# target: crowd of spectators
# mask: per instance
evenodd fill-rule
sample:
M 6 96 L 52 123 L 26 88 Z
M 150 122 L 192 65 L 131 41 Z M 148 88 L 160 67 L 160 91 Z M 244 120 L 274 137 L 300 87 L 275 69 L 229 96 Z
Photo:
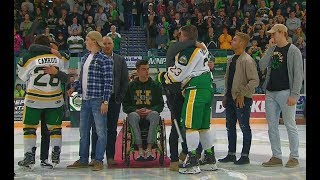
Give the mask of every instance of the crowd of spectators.
M 205 42 L 210 49 L 230 49 L 230 43 L 235 33 L 240 31 L 249 34 L 251 39 L 247 49 L 252 55 L 259 58 L 267 47 L 269 37 L 266 33 L 274 24 L 279 23 L 285 24 L 288 28 L 289 32 L 289 41 L 299 47 L 305 57 L 306 35 L 306 0 L 249 0 L 122 0 L 124 1 L 103 0 L 15 0 L 14 7 L 14 20 L 15 30 L 20 36 L 23 43 L 20 43 L 19 38 L 15 39 L 15 50 L 19 51 L 18 46 L 28 50 L 34 34 L 46 34 L 53 40 L 58 42 L 60 50 L 69 50 L 73 51 L 74 47 L 81 48 L 79 43 L 83 42 L 87 33 L 92 30 L 96 30 L 105 35 L 109 34 L 114 39 L 116 47 L 116 51 L 120 49 L 121 35 L 116 30 L 120 31 L 120 29 L 128 30 L 132 25 L 145 27 L 147 41 L 147 48 L 166 50 L 172 41 L 176 41 L 175 30 L 184 25 L 189 24 L 193 24 L 198 28 L 199 36 L 199 41 Z M 120 18 L 119 4 L 123 5 L 123 22 Z M 257 48 L 251 48 L 253 40 Z M 257 51 L 260 47 L 261 51 Z
M 85 0 L 14 0 L 14 26 L 15 32 L 14 39 L 15 55 L 18 56 L 22 49 L 28 49 L 33 40 L 34 36 L 40 34 L 44 34 L 48 36 L 51 41 L 56 41 L 58 45 L 59 50 L 67 51 L 73 55 L 77 55 L 84 49 L 84 41 L 87 33 L 93 30 L 96 30 L 102 33 L 102 35 L 107 35 L 110 31 L 112 25 L 119 27 L 122 22 L 119 17 L 120 13 L 117 7 L 117 4 L 111 0 L 93 0 L 89 1 Z
M 186 0 L 76 0 L 14 0 L 14 51 L 16 56 L 19 56 L 19 52 L 23 49 L 28 49 L 33 39 L 34 35 L 40 34 L 44 34 L 57 43 L 59 50 L 67 51 L 72 56 L 79 56 L 81 52 L 85 49 L 84 41 L 87 33 L 93 30 L 99 31 L 103 36 L 108 35 L 113 39 L 115 46 L 114 50 L 118 54 L 120 50 L 121 34 L 122 30 L 129 30 L 131 26 L 139 26 L 144 27 L 147 41 L 146 45 L 147 49 L 154 49 L 165 53 L 170 44 L 178 40 L 178 29 L 182 26 L 189 24 L 193 24 L 197 27 L 199 34 L 198 40 L 203 42 L 207 45 L 208 49 L 220 49 L 229 50 L 231 47 L 231 41 L 236 32 L 242 32 L 247 33 L 250 37 L 250 41 L 247 47 L 246 51 L 258 62 L 268 45 L 270 37 L 266 32 L 276 23 L 285 24 L 288 28 L 288 38 L 289 42 L 295 44 L 301 51 L 304 59 L 306 50 L 306 0 Z M 118 5 L 123 6 L 123 11 L 120 12 Z M 119 17 L 123 12 L 123 19 Z

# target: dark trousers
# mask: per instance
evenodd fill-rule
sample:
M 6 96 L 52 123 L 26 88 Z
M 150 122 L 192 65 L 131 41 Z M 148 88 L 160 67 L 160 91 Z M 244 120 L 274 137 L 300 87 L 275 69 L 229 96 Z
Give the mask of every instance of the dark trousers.
M 170 135 L 169 137 L 170 155 L 171 162 L 175 162 L 179 161 L 178 146 L 178 140 L 179 136 L 177 132 L 176 128 L 174 124 L 173 119 L 176 119 L 179 126 L 182 137 L 184 141 L 184 142 L 181 143 L 182 148 L 182 152 L 186 154 L 188 153 L 188 147 L 187 149 L 186 139 L 185 128 L 180 125 L 181 114 L 182 108 L 184 102 L 184 98 L 181 93 L 172 93 L 166 92 L 167 102 L 169 108 L 171 113 L 172 125 Z M 197 152 L 200 153 L 202 152 L 202 147 L 200 143 L 197 149 Z
M 109 100 L 108 110 L 107 115 L 107 138 L 106 155 L 107 159 L 114 159 L 115 151 L 115 145 L 117 134 L 117 126 L 120 110 L 121 106 L 122 105 L 115 102 L 115 98 L 114 94 L 112 94 Z M 94 125 L 94 121 L 92 121 L 92 134 L 91 138 L 92 144 L 91 155 L 91 159 L 94 159 L 95 155 L 96 144 L 97 138 L 96 130 Z
M 40 155 L 40 160 L 43 161 L 47 159 L 48 159 L 49 150 L 50 140 L 50 133 L 48 129 L 46 120 L 45 119 L 45 115 L 43 112 L 41 115 L 41 138 Z
M 252 102 L 252 98 L 246 98 L 245 96 L 244 101 L 244 107 L 242 108 L 237 108 L 235 102 L 232 98 L 227 98 L 226 113 L 226 125 L 228 137 L 228 153 L 231 154 L 235 154 L 236 152 L 237 135 L 236 128 L 236 124 L 237 120 L 239 121 L 239 125 L 241 130 L 243 134 L 243 146 L 242 150 L 241 155 L 246 156 L 248 156 L 250 151 L 252 136 L 251 130 L 249 122 L 251 109 Z

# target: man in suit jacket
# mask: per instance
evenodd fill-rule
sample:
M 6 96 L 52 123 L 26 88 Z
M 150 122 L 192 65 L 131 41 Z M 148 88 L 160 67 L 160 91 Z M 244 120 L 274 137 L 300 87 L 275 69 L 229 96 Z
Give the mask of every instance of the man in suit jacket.
M 125 59 L 121 56 L 117 54 L 113 53 L 114 44 L 112 38 L 107 36 L 103 36 L 103 42 L 105 46 L 103 50 L 105 54 L 113 59 L 113 70 L 114 80 L 112 93 L 108 103 L 109 103 L 107 115 L 107 128 L 108 126 L 107 135 L 107 140 L 106 153 L 107 161 L 108 165 L 115 165 L 114 157 L 115 153 L 115 144 L 117 133 L 117 124 L 119 116 L 121 104 L 124 98 L 127 89 L 129 78 L 127 66 Z M 92 144 L 91 159 L 94 160 L 97 137 L 94 124 L 92 127 Z M 92 160 L 89 165 L 93 164 Z

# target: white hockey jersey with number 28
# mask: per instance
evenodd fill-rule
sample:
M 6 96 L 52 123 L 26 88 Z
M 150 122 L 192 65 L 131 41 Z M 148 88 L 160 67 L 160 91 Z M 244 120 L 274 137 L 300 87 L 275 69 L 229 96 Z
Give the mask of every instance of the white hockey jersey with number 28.
M 40 109 L 49 108 L 54 108 L 61 107 L 64 102 L 63 95 L 61 87 L 61 82 L 56 76 L 47 74 L 44 73 L 44 67 L 51 65 L 55 66 L 59 70 L 65 72 L 64 67 L 64 60 L 59 58 L 52 54 L 40 53 L 26 53 L 20 60 L 18 64 L 18 74 L 19 78 L 26 82 L 27 80 L 27 84 L 25 100 L 25 105 L 28 107 Z

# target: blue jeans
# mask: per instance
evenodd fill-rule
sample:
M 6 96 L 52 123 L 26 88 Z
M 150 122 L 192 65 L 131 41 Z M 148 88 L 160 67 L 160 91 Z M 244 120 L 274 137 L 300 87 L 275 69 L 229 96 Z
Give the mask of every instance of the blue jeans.
M 292 106 L 288 106 L 287 101 L 291 90 L 283 90 L 281 91 L 266 91 L 266 118 L 268 122 L 268 133 L 272 152 L 273 156 L 277 158 L 282 159 L 281 145 L 279 131 L 278 127 L 279 123 L 280 112 L 282 112 L 282 117 L 287 130 L 289 142 L 290 154 L 290 158 L 298 158 L 299 156 L 298 150 L 299 146 L 299 137 L 296 123 L 295 119 L 296 109 L 296 105 Z
M 106 134 L 107 124 L 107 118 L 106 113 L 102 115 L 100 109 L 101 111 L 102 98 L 91 98 L 93 99 L 86 100 L 82 100 L 82 105 L 80 113 L 80 145 L 79 150 L 80 162 L 88 164 L 89 153 L 90 139 L 90 132 L 92 120 L 90 117 L 91 113 L 93 116 L 93 120 L 95 124 L 96 128 L 96 132 L 98 137 L 97 139 L 95 155 L 95 160 L 102 162 L 103 162 L 105 150 L 106 148 L 107 138 Z
M 245 97 L 244 100 L 244 106 L 245 107 L 241 108 L 236 107 L 235 101 L 231 98 L 227 98 L 226 113 L 226 123 L 228 138 L 228 154 L 233 155 L 235 155 L 236 151 L 237 138 L 236 125 L 237 120 L 239 121 L 239 125 L 241 130 L 243 134 L 243 145 L 242 149 L 241 156 L 248 156 L 250 151 L 252 136 L 251 130 L 249 122 L 252 102 L 252 98 L 249 98 Z
M 110 97 L 109 101 L 107 117 L 108 121 L 107 122 L 107 128 L 108 126 L 107 132 L 107 136 L 106 155 L 107 159 L 114 159 L 115 151 L 115 145 L 117 134 L 117 125 L 121 106 L 122 105 L 115 102 L 115 96 L 113 93 Z M 95 157 L 96 145 L 97 137 L 96 130 L 94 122 L 92 123 L 91 148 L 91 159 L 94 159 Z

